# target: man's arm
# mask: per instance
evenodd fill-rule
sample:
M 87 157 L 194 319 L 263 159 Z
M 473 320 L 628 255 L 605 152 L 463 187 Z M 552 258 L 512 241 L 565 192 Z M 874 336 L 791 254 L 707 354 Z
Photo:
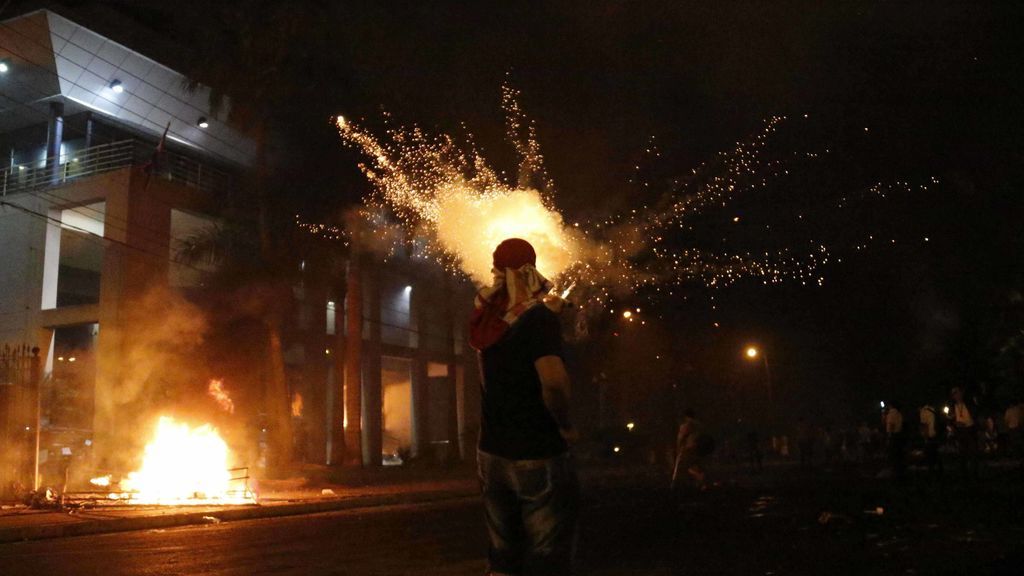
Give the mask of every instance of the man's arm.
M 574 439 L 576 434 L 570 419 L 569 403 L 571 388 L 570 378 L 560 357 L 553 355 L 539 357 L 535 362 L 535 366 L 542 385 L 542 393 L 544 404 L 558 425 L 563 436 L 567 439 Z

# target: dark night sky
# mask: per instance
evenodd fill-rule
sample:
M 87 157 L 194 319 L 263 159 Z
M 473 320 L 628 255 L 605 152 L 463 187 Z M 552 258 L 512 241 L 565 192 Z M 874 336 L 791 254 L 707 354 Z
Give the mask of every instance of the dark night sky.
M 939 178 L 944 183 L 929 196 L 894 200 L 888 213 L 867 212 L 833 226 L 901 235 L 900 245 L 852 256 L 826 270 L 825 288 L 793 286 L 767 289 L 748 282 L 717 293 L 714 312 L 704 291 L 694 289 L 686 303 L 670 302 L 661 307 L 672 329 L 693 352 L 688 359 L 722 372 L 736 372 L 732 351 L 751 339 L 770 345 L 786 397 L 810 410 L 851 399 L 855 406 L 845 414 L 861 414 L 881 396 L 914 400 L 941 395 L 940 384 L 993 378 L 992 342 L 1005 327 L 1007 293 L 1022 288 L 1021 192 L 1021 42 L 1024 11 L 1017 3 L 917 2 L 727 2 L 583 0 L 558 2 L 349 2 L 324 9 L 329 30 L 310 78 L 286 81 L 313 86 L 310 99 L 289 110 L 292 171 L 309 175 L 303 207 L 325 207 L 363 186 L 352 160 L 318 119 L 337 113 L 373 119 L 385 108 L 399 121 L 455 132 L 463 121 L 491 156 L 510 170 L 511 153 L 503 144 L 500 86 L 507 76 L 522 93 L 522 106 L 535 121 L 562 209 L 572 218 L 603 215 L 641 200 L 625 182 L 651 135 L 666 153 L 658 173 L 680 174 L 759 129 L 767 115 L 810 116 L 786 143 L 837 151 L 816 177 L 822 196 L 854 190 L 876 181 Z M 147 1 L 72 3 L 69 16 L 127 43 L 150 43 L 159 58 L 176 58 L 159 37 L 188 37 L 187 27 L 203 32 L 203 20 L 182 9 L 168 16 L 166 2 Z M 739 202 L 736 208 L 752 219 L 772 220 L 776 208 Z M 133 19 L 159 31 L 154 35 L 131 25 Z M 902 242 L 925 235 L 933 239 L 927 244 Z M 187 0 L 175 6 L 204 6 Z

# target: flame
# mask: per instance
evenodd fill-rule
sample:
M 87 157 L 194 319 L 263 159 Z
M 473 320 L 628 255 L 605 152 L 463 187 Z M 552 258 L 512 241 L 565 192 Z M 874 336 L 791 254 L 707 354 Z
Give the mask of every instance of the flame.
M 102 476 L 90 479 L 90 483 L 93 485 L 103 487 L 109 486 L 111 483 L 111 475 Z
M 291 404 L 291 413 L 293 417 L 301 417 L 303 413 L 303 398 L 300 393 L 296 392 L 293 396 Z
M 246 490 L 232 490 L 232 477 L 229 468 L 229 450 L 227 444 L 210 424 L 193 427 L 165 416 L 159 418 L 153 438 L 145 448 L 142 466 L 121 481 L 121 499 L 128 499 L 134 504 L 208 504 L 251 503 L 255 496 Z
M 221 408 L 229 413 L 233 414 L 234 410 L 234 403 L 223 387 L 223 381 L 219 379 L 213 379 L 209 381 L 208 389 L 208 393 L 218 404 Z

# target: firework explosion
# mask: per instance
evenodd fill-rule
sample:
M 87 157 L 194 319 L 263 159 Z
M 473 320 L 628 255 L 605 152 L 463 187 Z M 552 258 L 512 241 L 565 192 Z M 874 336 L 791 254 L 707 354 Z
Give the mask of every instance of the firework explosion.
M 429 136 L 417 127 L 387 130 L 388 143 L 384 143 L 340 116 L 334 121 L 344 141 L 360 150 L 369 160 L 359 166 L 374 187 L 374 194 L 366 200 L 370 216 L 386 213 L 393 215 L 421 242 L 417 247 L 418 256 L 432 258 L 453 270 L 460 269 L 478 283 L 489 282 L 493 247 L 506 238 L 519 237 L 531 242 L 538 252 L 538 268 L 556 279 L 585 257 L 583 234 L 564 223 L 561 215 L 554 207 L 548 194 L 552 186 L 545 172 L 532 125 L 519 111 L 514 91 L 506 89 L 505 100 L 509 135 L 519 156 L 518 183 L 505 183 L 471 143 L 463 147 L 447 135 Z
M 824 283 L 820 268 L 831 261 L 828 243 L 805 237 L 798 247 L 727 251 L 724 237 L 719 248 L 710 249 L 694 237 L 708 213 L 728 208 L 737 198 L 755 196 L 789 174 L 787 161 L 767 156 L 768 145 L 786 117 L 769 117 L 760 132 L 691 171 L 686 179 L 674 180 L 656 201 L 597 222 L 568 225 L 553 204 L 555 188 L 546 171 L 534 127 L 519 108 L 516 91 L 506 87 L 503 92 L 507 136 L 518 156 L 517 183 L 506 182 L 478 151 L 471 136 L 460 142 L 448 135 L 429 135 L 418 127 L 386 128 L 386 139 L 380 139 L 340 116 L 335 121 L 341 138 L 368 158 L 359 166 L 374 187 L 364 209 L 380 238 L 388 242 L 414 242 L 416 257 L 433 259 L 452 271 L 460 270 L 479 284 L 490 281 L 491 248 L 508 237 L 521 237 L 531 242 L 538 252 L 538 267 L 562 286 L 576 285 L 585 288 L 586 296 L 600 302 L 638 292 L 672 295 L 681 284 L 696 282 L 710 289 L 727 286 L 743 278 L 755 278 L 768 285 L 794 280 L 806 285 Z M 885 197 L 886 192 L 928 189 L 898 183 L 873 186 L 863 193 L 841 198 L 831 209 L 844 209 L 866 197 Z M 875 238 L 870 235 L 852 246 L 858 250 Z M 808 151 L 801 157 L 816 160 L 822 153 Z M 302 224 L 308 231 L 317 232 L 317 225 Z M 395 218 L 403 234 L 393 233 Z M 647 152 L 660 157 L 653 145 Z M 320 227 L 321 233 L 340 233 Z

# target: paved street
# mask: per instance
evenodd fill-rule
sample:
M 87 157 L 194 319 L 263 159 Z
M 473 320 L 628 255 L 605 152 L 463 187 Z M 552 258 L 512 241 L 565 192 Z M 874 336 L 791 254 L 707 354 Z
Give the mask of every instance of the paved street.
M 790 468 L 752 480 L 739 476 L 705 492 L 672 503 L 650 478 L 639 481 L 605 480 L 589 487 L 580 552 L 584 574 L 945 574 L 1019 574 L 1024 561 L 1018 549 L 1023 538 L 1020 485 L 1003 476 L 966 488 L 951 480 L 944 486 L 919 484 L 895 490 L 889 482 L 862 478 L 847 472 L 802 473 Z M 0 545 L 0 575 L 16 575 L 255 574 L 407 574 L 476 575 L 483 572 L 485 536 L 475 498 L 465 498 L 437 504 L 396 506 L 315 515 Z

